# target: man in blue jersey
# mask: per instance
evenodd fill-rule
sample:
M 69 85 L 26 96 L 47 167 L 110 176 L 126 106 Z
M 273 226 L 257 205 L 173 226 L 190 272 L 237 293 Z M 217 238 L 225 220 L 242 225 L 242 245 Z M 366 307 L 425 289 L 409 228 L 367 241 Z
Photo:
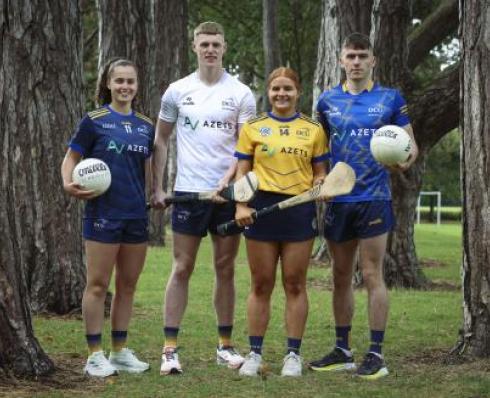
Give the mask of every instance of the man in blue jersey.
M 386 249 L 388 233 L 393 227 L 395 222 L 391 204 L 391 195 L 389 183 L 389 170 L 375 161 L 370 152 L 370 141 L 374 132 L 383 125 L 395 124 L 404 128 L 411 136 L 413 144 L 409 158 L 405 163 L 394 166 L 391 171 L 403 171 L 408 169 L 415 160 L 418 153 L 408 115 L 406 102 L 397 90 L 383 87 L 371 80 L 372 71 L 375 65 L 373 50 L 368 37 L 354 32 L 343 42 L 339 65 L 345 71 L 346 79 L 344 83 L 326 91 L 320 96 L 317 107 L 318 117 L 329 137 L 332 166 L 339 161 L 345 161 L 355 169 L 357 181 L 351 194 L 336 198 L 329 203 L 325 215 L 325 234 L 333 261 L 333 278 L 334 282 L 333 309 L 336 326 L 336 342 L 333 350 L 321 359 L 310 363 L 310 368 L 318 371 L 329 370 L 356 369 L 350 345 L 350 333 L 354 306 L 352 280 L 355 260 L 359 259 L 359 264 L 368 294 L 368 311 L 371 343 L 367 353 L 357 372 L 358 376 L 365 379 L 376 379 L 389 374 L 382 355 L 382 347 L 388 312 L 388 294 L 383 278 L 383 260 Z

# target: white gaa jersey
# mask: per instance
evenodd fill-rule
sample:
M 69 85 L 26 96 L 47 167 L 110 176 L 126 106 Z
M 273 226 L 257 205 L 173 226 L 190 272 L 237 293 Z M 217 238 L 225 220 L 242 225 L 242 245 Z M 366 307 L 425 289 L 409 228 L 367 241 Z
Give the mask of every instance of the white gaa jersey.
M 201 192 L 216 190 L 219 181 L 224 175 L 234 159 L 234 150 L 236 145 L 238 124 L 242 124 L 255 115 L 256 108 L 254 96 L 247 86 L 225 72 L 217 83 L 209 87 L 199 79 L 198 73 L 194 72 L 170 85 L 162 97 L 159 118 L 166 122 L 175 123 L 175 129 L 177 136 L 177 173 L 174 191 Z

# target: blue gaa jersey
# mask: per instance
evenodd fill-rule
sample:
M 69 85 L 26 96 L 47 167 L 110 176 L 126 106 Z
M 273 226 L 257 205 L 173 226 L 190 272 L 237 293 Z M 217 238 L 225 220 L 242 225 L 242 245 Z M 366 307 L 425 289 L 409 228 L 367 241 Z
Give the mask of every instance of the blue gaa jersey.
M 71 149 L 81 154 L 85 158 L 98 158 L 107 163 L 111 172 L 111 185 L 105 193 L 86 202 L 84 218 L 125 219 L 147 219 L 145 192 L 145 161 L 151 155 L 154 138 L 154 127 L 152 121 L 144 115 L 133 111 L 128 115 L 117 113 L 108 106 L 104 106 L 85 115 L 80 122 L 69 144 Z
M 348 195 L 340 196 L 332 200 L 336 202 L 354 202 L 378 200 L 391 200 L 391 194 L 389 182 L 389 172 L 382 165 L 375 161 L 370 151 L 370 141 L 374 132 L 383 125 L 393 124 L 404 127 L 411 122 L 408 116 L 406 102 L 397 90 L 383 87 L 377 84 L 370 82 L 367 89 L 356 95 L 349 93 L 346 84 L 340 85 L 326 91 L 319 97 L 317 108 L 318 118 L 329 135 L 330 143 L 331 165 L 335 165 L 339 161 L 347 162 L 356 172 L 356 183 L 352 192 Z

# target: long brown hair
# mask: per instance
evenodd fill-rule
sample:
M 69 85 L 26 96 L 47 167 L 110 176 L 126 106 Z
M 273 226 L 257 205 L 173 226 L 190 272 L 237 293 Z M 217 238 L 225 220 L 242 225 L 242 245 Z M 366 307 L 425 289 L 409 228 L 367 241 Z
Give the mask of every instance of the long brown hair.
M 135 63 L 129 60 L 122 57 L 115 57 L 108 60 L 102 69 L 100 74 L 99 74 L 95 96 L 95 101 L 98 106 L 101 106 L 112 103 L 112 99 L 111 92 L 107 86 L 107 85 L 112 73 L 117 66 L 129 66 L 133 67 L 136 72 L 136 75 L 138 75 L 138 71 L 137 67 Z M 132 102 L 133 110 L 136 103 L 136 95 Z

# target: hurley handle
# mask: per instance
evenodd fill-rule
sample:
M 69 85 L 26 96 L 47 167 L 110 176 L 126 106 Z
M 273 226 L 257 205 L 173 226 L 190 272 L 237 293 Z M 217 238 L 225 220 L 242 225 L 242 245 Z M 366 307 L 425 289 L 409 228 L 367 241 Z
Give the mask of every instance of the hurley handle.
M 252 215 L 253 219 L 256 220 L 259 218 L 271 213 L 280 208 L 278 204 L 274 204 L 274 205 L 261 209 L 258 211 L 253 212 Z M 219 225 L 218 224 L 217 231 L 219 235 L 224 235 L 232 228 L 236 226 L 237 226 L 236 220 L 232 220 Z

